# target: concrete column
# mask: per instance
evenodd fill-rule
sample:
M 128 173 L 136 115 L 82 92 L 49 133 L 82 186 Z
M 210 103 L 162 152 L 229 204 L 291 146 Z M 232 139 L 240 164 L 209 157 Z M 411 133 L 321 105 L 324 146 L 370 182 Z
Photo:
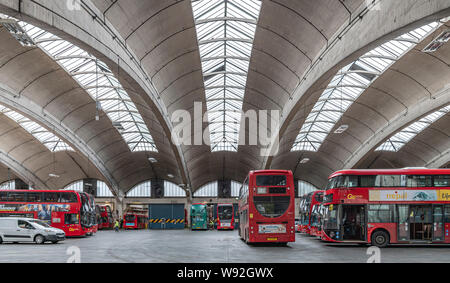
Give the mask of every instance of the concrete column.
M 218 198 L 231 198 L 231 180 L 219 180 L 218 183 Z
M 95 197 L 97 196 L 97 180 L 95 179 L 84 179 L 83 182 L 83 192 L 87 193 Z
M 152 179 L 151 182 L 151 197 L 154 198 L 158 199 L 159 198 L 163 198 L 164 196 L 164 180 L 156 179 Z

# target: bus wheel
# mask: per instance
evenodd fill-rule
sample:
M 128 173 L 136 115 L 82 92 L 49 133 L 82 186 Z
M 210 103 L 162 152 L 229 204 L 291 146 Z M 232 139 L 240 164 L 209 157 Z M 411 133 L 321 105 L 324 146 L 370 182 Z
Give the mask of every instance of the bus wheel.
M 4 243 L 3 242 L 2 237 L 0 237 L 0 244 Z
M 389 244 L 390 240 L 389 234 L 384 231 L 382 231 L 380 230 L 373 233 L 371 239 L 372 237 L 371 243 L 372 245 L 380 248 L 384 248 L 385 247 Z
M 44 244 L 45 240 L 43 236 L 41 235 L 37 235 L 35 238 L 35 243 L 38 244 Z

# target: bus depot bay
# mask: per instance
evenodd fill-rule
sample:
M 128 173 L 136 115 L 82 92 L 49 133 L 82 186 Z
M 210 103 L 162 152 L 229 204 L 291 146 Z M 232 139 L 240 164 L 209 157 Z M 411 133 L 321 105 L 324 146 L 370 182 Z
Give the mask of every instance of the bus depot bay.
M 384 247 L 390 244 L 410 244 L 414 243 L 427 244 L 439 244 L 450 243 L 450 169 L 389 169 L 387 170 L 347 170 L 339 171 L 330 176 L 323 203 L 325 209 L 322 236 L 322 240 L 332 242 L 358 243 L 363 244 L 370 243 L 375 246 Z

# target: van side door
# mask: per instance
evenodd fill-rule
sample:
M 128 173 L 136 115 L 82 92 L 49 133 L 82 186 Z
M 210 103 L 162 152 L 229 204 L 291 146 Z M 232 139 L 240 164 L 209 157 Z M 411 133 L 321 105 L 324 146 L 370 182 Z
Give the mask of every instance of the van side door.
M 27 221 L 21 220 L 17 220 L 16 230 L 14 233 L 14 237 L 12 238 L 16 238 L 12 241 L 21 242 L 33 242 L 34 240 L 34 232 L 35 228 L 29 223 Z

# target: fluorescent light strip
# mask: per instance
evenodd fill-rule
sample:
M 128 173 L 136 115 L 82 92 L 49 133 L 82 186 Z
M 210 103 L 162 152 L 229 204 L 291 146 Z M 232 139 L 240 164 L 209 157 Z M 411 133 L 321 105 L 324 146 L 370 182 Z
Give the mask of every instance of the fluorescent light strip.
M 261 6 L 261 1 L 255 0 L 192 0 L 192 5 L 195 21 L 203 73 L 208 113 L 211 147 L 211 152 L 226 151 L 236 152 L 238 148 L 241 114 L 244 98 L 248 72 L 254 37 Z
M 38 140 L 52 152 L 65 151 L 74 151 L 72 148 L 58 137 L 43 127 L 19 113 L 16 112 L 4 106 L 0 106 L 0 113 L 5 115 L 12 120 L 17 123 L 24 129 Z
M 295 141 L 291 151 L 308 151 L 317 152 L 331 131 L 349 108 L 368 87 L 397 61 L 408 52 L 438 28 L 442 24 L 434 22 L 407 33 L 376 48 L 365 54 L 350 64 L 341 69 L 332 80 L 319 99 L 303 125 L 300 132 Z
M 450 105 L 449 105 L 425 117 L 405 128 L 393 136 L 384 143 L 378 147 L 375 151 L 386 151 L 397 152 L 401 149 L 414 138 L 432 124 L 450 112 Z

